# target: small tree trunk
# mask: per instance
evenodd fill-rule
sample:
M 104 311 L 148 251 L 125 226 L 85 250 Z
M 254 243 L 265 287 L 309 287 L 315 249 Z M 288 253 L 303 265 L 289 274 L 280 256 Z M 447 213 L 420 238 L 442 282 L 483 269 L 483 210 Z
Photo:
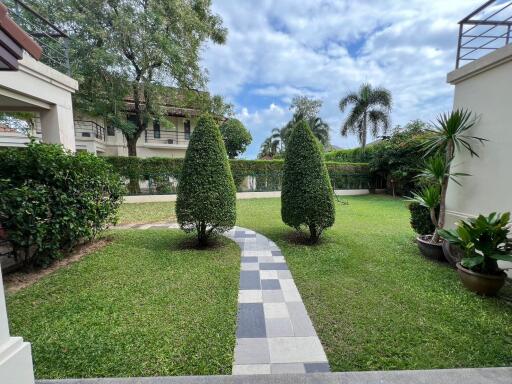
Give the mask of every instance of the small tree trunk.
M 367 116 L 365 112 L 363 115 L 363 124 L 362 143 L 362 149 L 364 152 L 365 148 L 367 139 Z
M 128 150 L 128 155 L 131 157 L 136 157 L 137 155 L 137 151 L 136 147 L 138 139 L 138 135 L 133 137 L 126 137 Z M 130 178 L 129 183 L 128 189 L 131 194 L 140 194 L 140 188 L 139 179 L 137 178 Z
M 199 245 L 202 247 L 206 246 L 208 243 L 208 237 L 206 231 L 207 228 L 206 223 L 202 222 L 196 227 L 197 229 L 197 236 Z
M 437 209 L 433 208 L 431 209 L 430 210 L 430 216 L 431 220 L 435 227 L 434 233 L 431 240 L 432 243 L 436 243 L 439 241 L 439 237 L 438 230 L 439 229 L 438 224 L 439 224 L 437 219 L 436 216 L 436 210 Z
M 319 239 L 319 235 L 317 230 L 316 225 L 312 224 L 313 225 L 309 225 L 310 237 L 309 241 L 313 244 L 317 243 Z

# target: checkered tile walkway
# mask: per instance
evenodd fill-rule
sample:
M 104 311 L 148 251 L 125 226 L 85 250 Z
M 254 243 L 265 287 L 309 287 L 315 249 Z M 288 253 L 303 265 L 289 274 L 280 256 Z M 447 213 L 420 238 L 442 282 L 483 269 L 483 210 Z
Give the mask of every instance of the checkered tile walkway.
M 238 301 L 238 318 L 233 370 L 233 375 L 253 374 L 328 372 L 329 366 L 322 346 L 306 310 L 283 255 L 275 243 L 251 230 L 236 227 L 225 235 L 236 242 L 242 250 L 239 294 Z

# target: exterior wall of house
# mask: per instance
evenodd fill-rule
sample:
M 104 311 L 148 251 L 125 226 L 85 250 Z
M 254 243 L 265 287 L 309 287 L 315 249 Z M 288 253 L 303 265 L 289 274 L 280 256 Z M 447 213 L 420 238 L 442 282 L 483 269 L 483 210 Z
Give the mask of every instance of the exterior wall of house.
M 195 126 L 195 119 L 176 116 L 170 116 L 173 127 L 168 128 L 160 127 L 160 135 L 156 134 L 152 121 L 148 125 L 148 130 L 146 134 L 142 134 L 137 143 L 137 156 L 141 158 L 156 157 L 184 158 L 189 141 L 185 132 L 185 121 L 190 120 L 191 133 Z M 77 150 L 83 150 L 103 156 L 128 156 L 127 142 L 121 132 L 117 129 L 109 132 L 103 119 L 86 116 L 78 116 L 75 125 Z M 90 122 L 94 122 L 100 126 L 105 128 L 103 139 L 94 136 L 84 137 L 82 131 L 92 130 Z
M 510 171 L 512 164 L 512 106 L 510 98 L 512 89 L 512 44 L 493 52 L 448 74 L 448 82 L 455 85 L 454 108 L 466 108 L 479 115 L 478 124 L 467 134 L 485 138 L 489 140 L 484 146 L 476 145 L 479 157 L 471 157 L 467 151 L 457 153 L 453 163 L 453 171 L 467 173 L 471 176 L 461 178 L 462 187 L 450 182 L 447 194 L 447 224 L 453 226 L 456 221 L 483 213 L 512 211 L 512 179 Z
M 72 94 L 78 89 L 77 81 L 37 61 L 25 52 L 16 71 L 0 71 L 0 110 L 10 112 L 28 111 L 39 112 L 41 125 L 42 139 L 45 142 L 61 144 L 68 149 L 75 151 L 75 137 L 73 123 Z

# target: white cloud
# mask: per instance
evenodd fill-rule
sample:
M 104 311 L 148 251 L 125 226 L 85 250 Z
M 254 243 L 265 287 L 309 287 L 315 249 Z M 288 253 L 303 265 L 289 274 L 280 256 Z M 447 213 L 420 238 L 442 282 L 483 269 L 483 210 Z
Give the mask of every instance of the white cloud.
M 432 120 L 434 115 L 451 107 L 452 88 L 445 82 L 446 73 L 454 68 L 457 31 L 457 22 L 480 4 L 481 0 L 385 1 L 368 1 L 290 0 L 237 0 L 214 0 L 214 10 L 220 14 L 229 30 L 228 41 L 224 46 L 208 46 L 204 52 L 204 64 L 210 75 L 210 89 L 225 96 L 237 105 L 239 118 L 252 130 L 255 139 L 250 154 L 254 156 L 261 142 L 273 127 L 283 124 L 289 117 L 288 105 L 293 95 L 302 94 L 318 97 L 325 101 L 320 115 L 330 123 L 335 145 L 352 146 L 357 143 L 354 138 L 341 138 L 337 133 L 344 117 L 338 109 L 338 101 L 347 91 L 357 89 L 361 83 L 366 81 L 389 88 L 394 96 L 393 124 L 403 124 L 412 119 Z

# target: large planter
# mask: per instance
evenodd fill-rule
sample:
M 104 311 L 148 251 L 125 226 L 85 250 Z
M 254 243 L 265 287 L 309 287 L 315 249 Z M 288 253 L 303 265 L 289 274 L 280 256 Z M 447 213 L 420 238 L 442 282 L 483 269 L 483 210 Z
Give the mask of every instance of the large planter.
M 495 296 L 505 283 L 506 276 L 505 272 L 502 271 L 500 275 L 490 275 L 478 273 L 465 268 L 458 262 L 456 265 L 460 279 L 465 287 L 469 290 L 478 294 L 486 296 Z
M 416 240 L 420 251 L 423 256 L 429 259 L 440 262 L 444 262 L 446 261 L 443 250 L 442 246 L 442 242 L 438 243 L 431 243 L 431 239 L 432 235 L 425 236 L 417 236 Z
M 445 240 L 442 244 L 443 252 L 447 262 L 454 268 L 456 268 L 457 263 L 459 263 L 464 256 L 464 254 L 463 250 L 459 247 L 455 245 L 451 244 L 447 241 Z

